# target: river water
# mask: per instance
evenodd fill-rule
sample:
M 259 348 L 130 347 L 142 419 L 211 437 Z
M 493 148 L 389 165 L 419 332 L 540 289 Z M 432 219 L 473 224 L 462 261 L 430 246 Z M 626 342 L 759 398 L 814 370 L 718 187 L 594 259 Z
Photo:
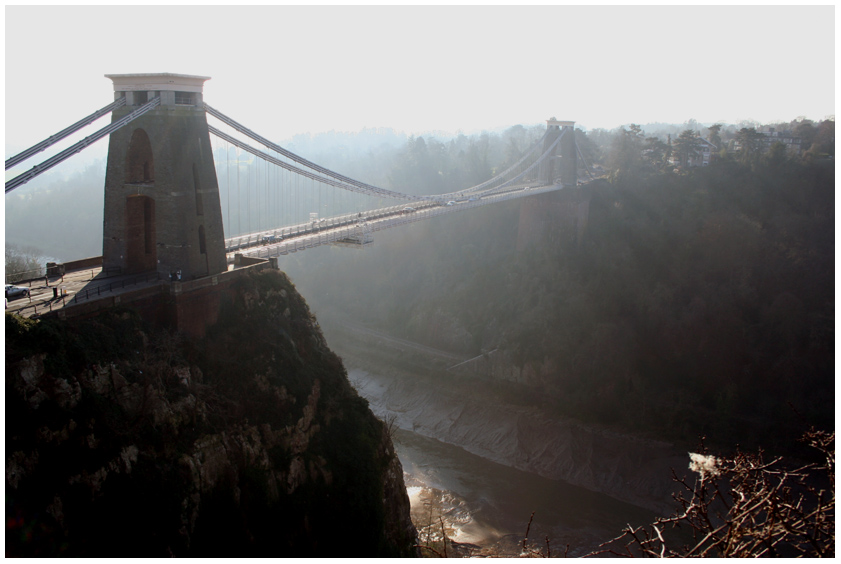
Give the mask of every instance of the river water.
M 404 476 L 412 507 L 413 521 L 419 532 L 420 543 L 434 545 L 433 540 L 440 539 L 442 525 L 449 539 L 460 544 L 461 554 L 515 556 L 523 550 L 522 543 L 528 527 L 528 547 L 559 557 L 568 550 L 568 556 L 581 556 L 593 550 L 601 543 L 617 536 L 628 523 L 637 526 L 651 523 L 656 516 L 653 512 L 561 481 L 548 479 L 485 459 L 456 446 L 401 428 L 393 432 L 393 441 L 404 470 Z M 373 406 L 378 403 L 373 395 L 381 388 L 365 383 L 373 375 L 359 370 L 349 370 L 349 377 L 359 391 Z M 390 413 L 375 410 L 376 416 L 388 421 Z

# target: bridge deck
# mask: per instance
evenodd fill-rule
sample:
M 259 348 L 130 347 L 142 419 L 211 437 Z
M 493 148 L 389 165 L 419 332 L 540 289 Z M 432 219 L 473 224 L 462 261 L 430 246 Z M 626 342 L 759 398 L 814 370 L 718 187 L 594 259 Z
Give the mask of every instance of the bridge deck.
M 449 213 L 464 211 L 475 207 L 538 194 L 560 190 L 564 187 L 558 184 L 547 186 L 515 186 L 504 192 L 470 199 L 449 205 L 425 204 L 411 204 L 361 212 L 360 217 L 336 227 L 332 227 L 331 220 L 343 220 L 343 218 L 326 218 L 326 226 L 303 224 L 295 227 L 255 233 L 228 239 L 227 250 L 227 259 L 229 264 L 233 263 L 236 254 L 251 257 L 268 258 L 300 251 L 326 244 L 331 244 L 353 237 Z M 264 242 L 265 237 L 276 237 L 278 232 L 284 238 L 278 242 Z M 294 230 L 292 236 L 283 236 L 286 229 Z M 401 211 L 406 207 L 415 209 L 409 212 Z
M 153 272 L 125 275 L 109 275 L 103 272 L 101 267 L 66 272 L 64 276 L 35 279 L 15 285 L 29 288 L 30 293 L 28 297 L 7 298 L 6 311 L 16 313 L 25 317 L 34 317 L 87 301 L 132 291 L 161 284 L 163 280 L 158 272 Z

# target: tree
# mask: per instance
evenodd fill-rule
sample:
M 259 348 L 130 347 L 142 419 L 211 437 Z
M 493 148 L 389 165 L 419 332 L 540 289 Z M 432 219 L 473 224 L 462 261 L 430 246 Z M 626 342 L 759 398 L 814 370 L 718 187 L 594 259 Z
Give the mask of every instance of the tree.
M 649 137 L 645 139 L 645 147 L 644 155 L 646 160 L 657 170 L 662 170 L 668 162 L 671 152 L 671 147 L 656 137 Z
M 834 433 L 812 431 L 804 435 L 803 441 L 818 450 L 825 459 L 821 464 L 791 468 L 780 458 L 766 463 L 761 452 L 757 454 L 736 453 L 733 458 L 720 458 L 703 453 L 691 453 L 689 469 L 700 475 L 693 483 L 685 478 L 673 478 L 685 490 L 676 496 L 682 510 L 672 517 L 659 519 L 649 527 L 627 527 L 621 536 L 602 545 L 602 549 L 590 555 L 613 554 L 623 556 L 675 557 L 835 557 L 834 488 Z M 670 537 L 670 531 L 679 527 L 692 532 L 694 539 L 690 544 L 679 544 Z
M 510 137 L 508 144 L 506 148 L 506 159 L 502 166 L 505 167 L 512 165 L 519 160 L 522 156 L 522 152 L 518 145 L 517 141 L 514 137 Z
M 800 138 L 801 142 L 800 147 L 803 152 L 805 152 L 809 150 L 814 140 L 817 131 L 812 121 L 805 118 L 801 120 L 793 123 L 793 131 L 796 136 Z
M 697 148 L 700 144 L 700 140 L 697 134 L 694 130 L 688 129 L 683 131 L 673 143 L 673 153 L 677 159 L 679 166 L 688 166 L 691 159 L 696 156 Z
M 33 247 L 6 244 L 6 250 L 5 263 L 6 283 L 13 283 L 24 280 L 42 277 L 45 273 L 45 264 L 47 259 L 41 251 Z
M 410 137 L 403 152 L 398 156 L 390 177 L 391 186 L 396 190 L 414 194 L 432 194 L 442 192 L 442 180 L 440 170 L 436 165 L 433 153 L 440 157 L 443 151 L 438 151 L 438 143 L 432 138 L 429 143 L 422 137 Z
M 628 130 L 621 128 L 614 135 L 612 140 L 608 157 L 608 166 L 612 171 L 612 175 L 614 179 L 620 178 L 625 175 L 641 171 L 642 165 L 643 135 L 640 126 L 631 123 Z
M 813 143 L 808 152 L 809 156 L 830 156 L 834 157 L 834 127 L 835 123 L 834 118 L 822 121 L 818 126 L 815 135 Z
M 754 128 L 741 128 L 735 137 L 738 147 L 738 151 L 739 159 L 743 164 L 754 165 L 757 161 L 762 152 L 763 147 L 763 143 L 765 136 Z
M 595 162 L 601 161 L 601 153 L 600 148 L 587 133 L 579 129 L 575 129 L 576 143 L 586 166 L 588 167 L 592 166 Z
M 785 144 L 779 141 L 775 141 L 770 147 L 768 152 L 764 157 L 769 166 L 776 167 L 782 166 L 787 160 L 787 149 Z
M 722 149 L 722 139 L 720 135 L 722 124 L 714 124 L 708 128 L 709 141 L 718 149 Z
M 505 161 L 501 164 L 501 168 L 505 168 L 517 162 L 521 157 L 524 151 L 530 147 L 533 142 L 529 137 L 526 128 L 521 125 L 517 125 L 509 128 L 503 133 L 503 143 L 505 143 Z
M 489 179 L 492 175 L 488 159 L 489 137 L 486 133 L 482 133 L 477 141 L 471 140 L 467 153 L 466 167 L 468 171 L 471 185 L 477 185 Z

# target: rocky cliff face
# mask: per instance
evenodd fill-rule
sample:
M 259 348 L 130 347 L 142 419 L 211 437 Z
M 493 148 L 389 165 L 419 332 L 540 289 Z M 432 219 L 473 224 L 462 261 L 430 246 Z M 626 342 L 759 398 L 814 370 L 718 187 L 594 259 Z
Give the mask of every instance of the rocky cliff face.
M 6 554 L 12 556 L 397 556 L 412 555 L 415 536 L 399 461 L 383 424 L 373 416 L 366 402 L 350 387 L 340 359 L 329 350 L 308 307 L 284 274 L 273 271 L 243 278 L 232 302 L 224 303 L 219 322 L 202 341 L 191 342 L 178 335 L 148 328 L 130 311 L 110 311 L 92 321 L 30 321 L 6 315 Z

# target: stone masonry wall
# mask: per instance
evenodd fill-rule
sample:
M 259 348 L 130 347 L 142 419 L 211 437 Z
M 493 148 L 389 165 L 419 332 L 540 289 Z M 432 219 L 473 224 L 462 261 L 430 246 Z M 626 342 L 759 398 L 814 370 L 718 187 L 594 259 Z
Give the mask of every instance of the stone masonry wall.
M 154 225 L 151 229 L 154 242 L 155 269 L 164 275 L 180 269 L 185 280 L 226 271 L 224 237 L 218 187 L 206 119 L 204 111 L 194 107 L 168 106 L 153 110 L 111 134 L 106 175 L 103 239 L 104 267 L 120 267 L 124 273 L 148 266 L 129 263 L 127 199 L 132 196 L 146 196 L 154 201 Z M 113 120 L 122 118 L 132 108 L 125 108 L 114 112 Z
M 580 243 L 587 225 L 590 195 L 582 188 L 566 188 L 557 192 L 549 193 L 522 199 L 521 204 L 518 230 L 517 249 L 521 251 L 529 246 L 547 241 L 547 237 L 564 238 L 570 238 Z

